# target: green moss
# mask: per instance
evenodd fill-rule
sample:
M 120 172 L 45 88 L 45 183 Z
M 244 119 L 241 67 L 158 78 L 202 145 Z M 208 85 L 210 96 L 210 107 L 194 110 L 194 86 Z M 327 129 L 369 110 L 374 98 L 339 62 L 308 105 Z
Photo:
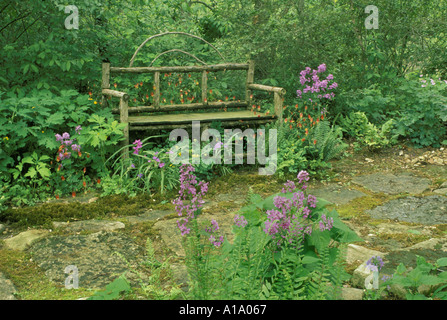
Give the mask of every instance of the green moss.
M 4 275 L 12 281 L 17 290 L 17 298 L 24 300 L 73 300 L 92 295 L 92 291 L 83 288 L 67 290 L 62 285 L 58 286 L 46 278 L 44 272 L 32 260 L 30 255 L 24 252 L 2 249 L 0 252 L 0 269 Z
M 163 202 L 148 195 L 144 194 L 131 198 L 124 195 L 117 195 L 100 198 L 96 202 L 90 203 L 68 202 L 70 203 L 46 203 L 38 206 L 15 209 L 8 209 L 0 214 L 0 221 L 10 221 L 11 227 L 19 229 L 25 229 L 28 227 L 40 227 L 52 228 L 52 221 L 70 221 L 94 219 L 107 219 L 139 214 L 144 210 L 151 208 L 161 210 L 171 210 L 175 207 L 169 202 Z

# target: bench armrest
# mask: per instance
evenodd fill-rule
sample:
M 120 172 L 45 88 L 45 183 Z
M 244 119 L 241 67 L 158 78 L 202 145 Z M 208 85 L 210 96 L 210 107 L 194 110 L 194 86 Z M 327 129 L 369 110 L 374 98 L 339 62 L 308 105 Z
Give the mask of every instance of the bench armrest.
M 248 88 L 254 90 L 258 90 L 262 91 L 273 92 L 281 94 L 281 95 L 285 95 L 286 91 L 285 89 L 280 87 L 276 87 L 258 84 L 248 84 Z
M 248 84 L 248 89 L 255 90 L 265 91 L 274 93 L 274 110 L 280 124 L 282 123 L 283 103 L 284 97 L 286 93 L 286 91 L 284 88 L 278 87 L 269 86 L 257 84 Z
M 108 89 L 103 89 L 102 92 L 102 94 L 110 96 L 117 97 L 121 99 L 121 98 L 126 101 L 130 100 L 129 99 L 129 95 L 127 93 L 114 90 Z

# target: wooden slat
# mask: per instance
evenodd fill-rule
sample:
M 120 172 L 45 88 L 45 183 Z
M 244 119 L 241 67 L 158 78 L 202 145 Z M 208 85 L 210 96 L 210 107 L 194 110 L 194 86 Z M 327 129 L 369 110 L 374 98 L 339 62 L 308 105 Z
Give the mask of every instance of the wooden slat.
M 201 110 L 205 109 L 234 108 L 240 107 L 245 108 L 249 105 L 244 101 L 237 102 L 239 101 L 223 101 L 221 102 L 199 103 L 184 104 L 166 105 L 160 107 L 160 109 L 155 108 L 153 105 L 149 106 L 145 106 L 129 107 L 128 110 L 129 114 L 142 113 L 163 112 L 182 111 Z M 116 109 L 112 109 L 112 113 L 117 114 L 119 113 L 119 109 L 115 108 Z
M 276 116 L 272 118 L 259 118 L 255 120 L 248 119 L 240 120 L 221 120 L 226 126 L 235 128 L 248 127 L 252 125 L 255 126 L 262 125 L 276 121 Z M 183 123 L 179 124 L 162 124 L 160 125 L 156 124 L 137 126 L 130 126 L 130 131 L 144 131 L 157 130 L 155 131 L 164 130 L 170 130 L 178 128 L 188 129 L 192 127 L 192 123 Z M 201 128 L 206 128 L 211 122 L 201 122 Z
M 228 121 L 251 120 L 272 119 L 276 119 L 276 115 L 270 115 L 257 113 L 247 110 L 241 111 L 221 112 L 199 113 L 175 114 L 140 116 L 129 116 L 128 121 L 131 126 L 143 125 L 180 124 L 190 123 L 193 121 L 209 122 L 216 121 Z
M 162 67 L 133 67 L 129 68 L 117 67 L 111 67 L 110 70 L 111 73 L 145 73 L 158 72 L 163 73 L 176 72 L 180 72 L 184 73 L 189 72 L 215 71 L 232 70 L 248 70 L 249 66 L 248 64 L 234 63 L 230 63 L 226 64 L 222 64 L 199 66 L 184 66 Z

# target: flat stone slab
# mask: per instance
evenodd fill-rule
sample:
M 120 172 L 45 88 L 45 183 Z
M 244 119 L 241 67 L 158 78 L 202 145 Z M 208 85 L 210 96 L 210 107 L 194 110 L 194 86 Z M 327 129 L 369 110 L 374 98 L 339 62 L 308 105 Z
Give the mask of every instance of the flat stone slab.
M 150 210 L 152 211 L 147 211 L 144 213 L 140 215 L 133 216 L 129 216 L 125 217 L 125 220 L 129 222 L 130 225 L 148 222 L 152 221 L 156 221 L 163 218 L 168 215 L 175 213 L 175 211 L 163 210 Z
M 447 223 L 447 197 L 435 195 L 419 198 L 410 196 L 409 197 L 392 200 L 371 210 L 364 211 L 373 218 L 378 219 L 386 219 L 395 220 L 428 225 L 444 224 Z
M 374 192 L 382 192 L 390 195 L 403 193 L 416 194 L 420 194 L 428 190 L 432 180 L 425 178 L 418 177 L 405 173 L 396 175 L 388 173 L 372 173 L 374 174 L 353 177 L 352 182 L 360 185 Z
M 47 277 L 58 285 L 65 286 L 65 280 L 68 275 L 64 273 L 67 266 L 76 266 L 79 276 L 79 287 L 95 289 L 101 289 L 125 272 L 130 269 L 124 258 L 131 264 L 136 264 L 144 253 L 144 249 L 136 244 L 129 237 L 117 232 L 100 231 L 100 232 L 84 235 L 57 236 L 44 239 L 33 245 L 30 249 L 32 255 L 32 259 L 44 270 Z
M 320 188 L 316 189 L 309 189 L 308 193 L 316 196 L 317 197 L 322 198 L 333 203 L 337 205 L 342 205 L 347 203 L 355 199 L 360 197 L 367 196 L 366 194 L 360 191 L 353 189 L 349 189 L 346 187 L 335 184 L 332 184 L 325 187 Z
M 0 300 L 17 300 L 15 296 L 14 295 L 17 291 L 13 283 L 8 279 L 0 272 Z
M 46 230 L 33 229 L 20 233 L 13 237 L 4 240 L 5 247 L 12 250 L 17 250 L 22 251 L 35 242 L 48 235 L 50 231 Z
M 70 232 L 93 231 L 111 231 L 119 229 L 123 229 L 126 227 L 122 222 L 109 220 L 85 220 L 83 221 L 78 221 L 67 223 L 69 222 L 53 222 L 54 228 L 59 228 L 63 227 L 66 231 Z

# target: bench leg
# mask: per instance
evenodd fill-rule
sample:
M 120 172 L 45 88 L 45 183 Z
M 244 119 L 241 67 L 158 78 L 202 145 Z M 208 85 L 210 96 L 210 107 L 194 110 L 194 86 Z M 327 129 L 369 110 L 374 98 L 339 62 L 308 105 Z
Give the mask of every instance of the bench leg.
M 120 121 L 121 123 L 125 123 L 128 125 L 124 128 L 123 133 L 124 131 L 124 137 L 123 146 L 126 146 L 125 147 L 122 151 L 122 155 L 124 159 L 127 159 L 129 155 L 129 143 L 130 145 L 129 136 L 128 113 L 128 103 L 127 99 L 121 98 L 120 101 Z

